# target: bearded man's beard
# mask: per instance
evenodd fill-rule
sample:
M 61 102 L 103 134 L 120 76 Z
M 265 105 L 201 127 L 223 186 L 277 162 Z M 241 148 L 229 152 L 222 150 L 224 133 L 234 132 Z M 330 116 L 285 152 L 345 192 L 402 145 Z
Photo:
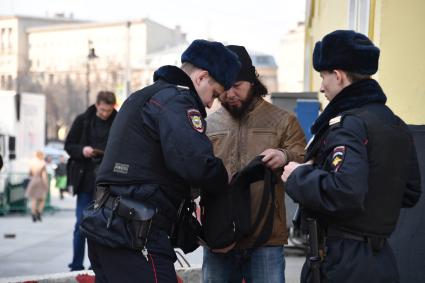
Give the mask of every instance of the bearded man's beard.
M 249 93 L 244 101 L 241 101 L 241 105 L 239 106 L 230 105 L 229 103 L 225 102 L 221 102 L 221 105 L 228 111 L 231 116 L 237 119 L 239 119 L 245 115 L 248 111 L 249 110 L 251 110 L 251 106 L 257 101 L 258 97 L 254 95 L 252 89 L 249 92 Z

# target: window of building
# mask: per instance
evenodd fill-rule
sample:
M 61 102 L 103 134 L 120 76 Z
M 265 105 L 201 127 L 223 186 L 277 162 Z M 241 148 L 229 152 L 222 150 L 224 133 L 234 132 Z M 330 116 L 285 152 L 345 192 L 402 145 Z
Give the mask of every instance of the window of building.
M 7 78 L 7 82 L 6 89 L 8 90 L 12 90 L 13 88 L 13 80 L 11 75 L 8 75 Z
M 349 29 L 351 29 L 364 34 L 368 35 L 369 24 L 370 8 L 370 0 L 349 0 L 349 12 L 348 25 Z
M 0 34 L 0 49 L 1 51 L 4 50 L 5 38 L 5 32 L 6 32 L 5 28 L 2 28 Z
M 54 82 L 54 75 L 53 74 L 49 74 L 49 84 L 53 84 Z
M 5 76 L 3 74 L 1 77 L 0 84 L 0 88 L 3 89 L 5 88 L 6 84 L 5 80 Z
M 8 44 L 8 48 L 11 49 L 12 47 L 12 28 L 8 28 L 8 38 L 7 40 Z

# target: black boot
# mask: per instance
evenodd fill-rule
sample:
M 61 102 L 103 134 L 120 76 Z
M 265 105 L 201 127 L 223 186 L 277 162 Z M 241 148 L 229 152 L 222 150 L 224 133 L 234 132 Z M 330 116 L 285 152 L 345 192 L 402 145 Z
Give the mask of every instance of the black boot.
M 32 221 L 35 222 L 37 221 L 37 216 L 35 214 L 31 214 L 32 218 Z
M 36 217 L 37 220 L 41 222 L 42 221 L 41 217 L 41 213 L 37 212 Z

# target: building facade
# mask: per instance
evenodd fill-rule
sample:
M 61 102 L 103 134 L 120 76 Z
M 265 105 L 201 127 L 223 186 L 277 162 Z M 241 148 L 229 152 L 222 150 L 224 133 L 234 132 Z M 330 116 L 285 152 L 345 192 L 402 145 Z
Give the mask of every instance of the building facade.
M 278 92 L 300 92 L 304 90 L 304 59 L 305 27 L 304 22 L 299 22 L 296 27 L 290 30 L 283 38 L 280 43 L 279 53 L 277 57 L 278 63 Z
M 129 94 L 143 86 L 142 78 L 145 71 L 146 56 L 150 53 L 186 42 L 185 35 L 179 28 L 168 28 L 147 18 L 129 21 L 100 23 L 79 21 L 65 18 L 40 18 L 17 16 L 1 16 L 0 21 L 0 89 L 35 92 L 40 92 L 46 94 L 47 128 L 47 139 L 58 139 L 58 132 L 66 132 L 76 115 L 94 102 L 97 92 L 101 90 L 113 90 L 117 95 L 118 104 L 122 103 Z
M 178 27 L 173 30 L 148 19 L 141 20 L 106 23 L 88 23 L 52 26 L 48 27 L 32 28 L 28 30 L 28 39 L 31 45 L 29 52 L 29 57 L 32 63 L 30 71 L 34 79 L 41 84 L 46 84 L 62 82 L 69 80 L 85 88 L 88 104 L 93 103 L 97 92 L 102 89 L 109 89 L 116 92 L 119 104 L 133 91 L 139 89 L 143 84 L 141 80 L 144 71 L 144 63 L 147 55 L 158 50 L 173 46 L 185 41 L 185 36 Z
M 43 18 L 20 16 L 0 16 L 0 89 L 5 90 L 19 90 L 20 82 L 23 81 L 29 70 L 30 66 L 30 62 L 28 56 L 29 44 L 28 42 L 27 29 L 36 26 L 44 26 L 61 24 L 75 22 L 79 22 L 75 20 L 64 18 Z
M 306 13 L 305 66 L 304 77 L 308 90 L 318 91 L 320 87 L 320 76 L 312 69 L 312 52 L 316 41 L 320 40 L 324 35 L 337 29 L 352 29 L 365 34 L 380 48 L 381 52 L 378 73 L 374 76 L 381 84 L 388 98 L 388 105 L 409 124 L 425 124 L 425 112 L 422 107 L 425 103 L 425 54 L 422 49 L 425 44 L 425 33 L 422 29 L 425 25 L 425 18 L 422 14 L 425 9 L 425 1 L 417 0 L 396 1 L 392 0 L 307 0 Z M 321 96 L 322 103 L 326 102 L 322 94 Z

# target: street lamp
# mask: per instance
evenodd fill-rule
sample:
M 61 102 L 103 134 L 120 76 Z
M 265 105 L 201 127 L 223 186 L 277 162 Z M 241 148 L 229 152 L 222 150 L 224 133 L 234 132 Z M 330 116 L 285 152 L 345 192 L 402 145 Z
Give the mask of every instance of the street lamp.
M 99 57 L 95 54 L 95 50 L 93 46 L 92 48 L 92 44 L 93 44 L 91 40 L 89 40 L 88 43 L 89 52 L 87 56 L 86 75 L 86 104 L 87 108 L 89 107 L 90 89 L 90 62 L 93 58 L 94 59 Z

